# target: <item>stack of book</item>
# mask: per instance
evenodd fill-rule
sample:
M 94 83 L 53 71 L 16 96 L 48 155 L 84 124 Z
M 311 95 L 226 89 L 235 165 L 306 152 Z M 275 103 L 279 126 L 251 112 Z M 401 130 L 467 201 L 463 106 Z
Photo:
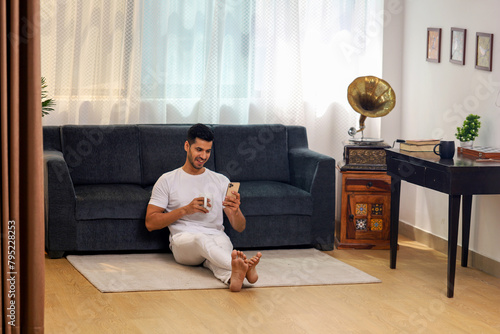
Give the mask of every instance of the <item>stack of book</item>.
M 400 149 L 403 150 L 413 152 L 432 152 L 434 149 L 435 145 L 436 145 L 440 143 L 440 139 L 429 139 L 427 140 L 407 140 L 403 143 L 400 143 Z

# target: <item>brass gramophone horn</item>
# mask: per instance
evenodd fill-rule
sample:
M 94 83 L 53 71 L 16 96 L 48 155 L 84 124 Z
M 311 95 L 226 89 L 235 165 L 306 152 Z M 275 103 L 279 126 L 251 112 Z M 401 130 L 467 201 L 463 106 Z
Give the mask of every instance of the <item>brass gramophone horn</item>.
M 372 76 L 357 77 L 348 87 L 348 101 L 352 108 L 361 115 L 359 121 L 360 130 L 353 127 L 349 129 L 348 134 L 353 137 L 356 133 L 365 129 L 365 123 L 366 117 L 372 117 L 372 118 L 385 116 L 393 109 L 396 103 L 396 97 L 394 92 L 390 85 L 385 80 Z

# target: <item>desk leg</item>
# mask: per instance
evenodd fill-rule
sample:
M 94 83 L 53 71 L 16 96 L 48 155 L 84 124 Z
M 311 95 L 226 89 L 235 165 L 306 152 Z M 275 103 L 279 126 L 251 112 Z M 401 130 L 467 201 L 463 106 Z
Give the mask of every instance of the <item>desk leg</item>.
M 457 246 L 458 236 L 459 214 L 460 210 L 460 203 L 461 195 L 449 195 L 449 204 L 448 227 L 448 269 L 447 274 L 448 278 L 447 287 L 447 297 L 452 298 L 454 293 L 455 270 L 456 268 Z
M 400 197 L 401 179 L 391 177 L 391 210 L 390 233 L 390 268 L 395 270 L 396 266 L 396 262 L 398 243 L 399 212 L 400 208 Z
M 468 261 L 469 240 L 470 236 L 471 211 L 472 207 L 472 195 L 463 195 L 462 198 L 462 252 L 461 267 L 467 267 Z

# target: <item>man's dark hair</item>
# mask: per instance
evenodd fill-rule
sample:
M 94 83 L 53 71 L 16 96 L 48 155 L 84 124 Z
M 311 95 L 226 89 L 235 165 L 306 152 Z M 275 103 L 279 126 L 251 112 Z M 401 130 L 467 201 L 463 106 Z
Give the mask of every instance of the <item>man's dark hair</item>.
M 191 145 L 195 142 L 196 138 L 197 138 L 210 142 L 212 142 L 214 138 L 214 134 L 212 130 L 204 124 L 199 123 L 190 127 L 188 131 L 187 138 L 188 143 Z

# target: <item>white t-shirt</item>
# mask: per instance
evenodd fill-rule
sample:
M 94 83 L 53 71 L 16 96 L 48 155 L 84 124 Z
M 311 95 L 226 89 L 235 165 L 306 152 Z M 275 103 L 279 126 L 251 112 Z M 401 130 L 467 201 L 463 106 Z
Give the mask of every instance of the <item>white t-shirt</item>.
M 194 198 L 198 197 L 202 194 L 211 194 L 212 199 L 211 202 L 212 207 L 208 213 L 202 213 L 202 212 L 186 215 L 168 226 L 170 231 L 171 237 L 177 233 L 184 232 L 194 232 L 210 234 L 215 234 L 224 231 L 223 222 L 223 208 L 222 203 L 224 199 L 229 180 L 226 176 L 212 171 L 206 168 L 202 174 L 194 175 L 186 173 L 181 167 L 162 175 L 155 183 L 149 203 L 159 207 L 164 208 L 169 212 L 189 204 Z

